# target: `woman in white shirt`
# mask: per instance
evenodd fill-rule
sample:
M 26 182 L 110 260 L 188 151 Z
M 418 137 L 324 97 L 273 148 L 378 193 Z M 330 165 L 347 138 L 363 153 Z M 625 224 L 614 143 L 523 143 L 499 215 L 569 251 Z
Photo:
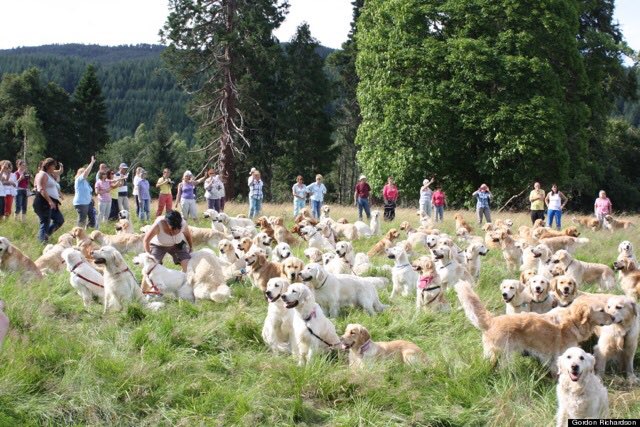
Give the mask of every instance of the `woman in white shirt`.
M 296 217 L 299 213 L 306 205 L 306 198 L 308 193 L 307 186 L 304 184 L 302 175 L 298 175 L 296 179 L 296 184 L 294 184 L 292 188 L 292 192 L 294 204 L 294 217 Z
M 151 254 L 160 264 L 166 254 L 170 254 L 173 260 L 176 265 L 181 265 L 182 271 L 186 272 L 187 267 L 193 248 L 192 238 L 187 223 L 182 217 L 179 211 L 174 210 L 163 216 L 157 217 L 150 229 L 145 235 L 143 241 L 145 252 Z
M 141 179 L 141 175 L 143 170 L 142 166 L 138 166 L 135 171 L 135 174 L 133 180 L 133 189 L 132 193 L 134 197 L 136 205 L 136 215 L 140 220 L 141 212 L 141 202 L 139 196 L 138 185 Z
M 547 226 L 551 228 L 553 221 L 554 216 L 556 220 L 556 226 L 559 231 L 561 228 L 561 222 L 562 210 L 566 204 L 568 200 L 566 196 L 562 192 L 558 191 L 557 185 L 553 183 L 551 191 L 547 194 L 545 199 L 545 203 L 548 209 L 548 213 Z
M 208 209 L 213 209 L 218 212 L 222 212 L 222 199 L 224 195 L 224 185 L 218 175 L 215 169 L 209 169 L 207 178 L 204 182 L 205 193 L 205 197 L 207 201 Z

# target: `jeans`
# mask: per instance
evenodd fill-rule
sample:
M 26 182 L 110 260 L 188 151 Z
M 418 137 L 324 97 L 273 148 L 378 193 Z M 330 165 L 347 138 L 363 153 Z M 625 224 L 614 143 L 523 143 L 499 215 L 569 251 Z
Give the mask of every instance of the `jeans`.
M 197 219 L 197 205 L 195 199 L 188 199 L 182 198 L 180 205 L 181 205 L 182 213 L 183 218 L 186 220 L 190 218 Z
M 85 205 L 74 205 L 74 207 L 78 214 L 77 226 L 84 228 L 86 227 L 87 219 L 91 207 L 90 203 Z
M 120 211 L 124 210 L 129 211 L 129 203 L 128 194 L 123 192 L 122 193 L 118 193 L 118 207 L 119 211 Z
M 221 212 L 221 199 L 207 199 L 207 203 L 208 209 L 212 209 L 216 211 L 217 212 Z
M 259 215 L 261 211 L 262 199 L 252 198 L 250 198 L 250 203 L 249 218 L 253 219 L 254 218 Z
M 108 201 L 99 201 L 98 206 L 98 218 L 96 226 L 96 229 L 98 229 L 100 224 L 104 222 L 108 221 L 112 202 L 110 198 Z
M 135 201 L 136 207 L 136 214 L 139 219 L 140 217 L 140 210 L 141 206 L 139 196 L 137 195 L 135 195 L 133 196 Z
M 163 211 L 164 210 L 166 214 L 172 210 L 172 194 L 160 194 L 159 196 L 156 217 L 162 215 Z
M 434 206 L 435 214 L 435 221 L 438 222 L 442 222 L 443 220 L 444 209 L 444 205 L 440 206 Z
M 139 219 L 142 220 L 149 220 L 150 218 L 150 200 L 148 199 L 143 199 L 139 200 Z
M 47 204 L 46 208 L 43 204 L 37 207 L 34 203 L 34 212 L 38 215 L 40 224 L 39 226 L 38 239 L 42 242 L 46 242 L 51 235 L 64 224 L 64 216 L 58 208 L 52 210 Z
M 553 222 L 554 216 L 555 218 L 556 226 L 559 231 L 561 228 L 561 223 L 562 211 L 560 210 L 548 210 L 548 224 L 547 222 L 548 227 L 551 227 Z
M 294 217 L 298 215 L 303 208 L 304 208 L 306 203 L 305 199 L 294 198 L 294 214 L 293 212 Z
M 18 189 L 17 191 L 16 202 L 16 206 L 15 213 L 17 214 L 19 213 L 26 214 L 27 208 L 27 190 L 25 189 Z
M 0 196 L 0 219 L 4 216 L 5 198 L 5 196 Z
M 371 216 L 370 211 L 369 201 L 368 198 L 362 198 L 358 197 L 357 199 L 358 213 L 359 220 L 362 220 L 362 213 L 363 209 L 366 215 L 367 219 L 370 219 Z
M 530 216 L 532 224 L 534 224 L 537 219 L 542 219 L 540 220 L 544 221 L 544 210 L 531 210 L 530 212 Z
M 478 207 L 476 213 L 477 213 L 477 217 L 478 223 L 480 226 L 482 223 L 483 214 L 486 220 L 487 224 L 491 222 L 491 215 L 490 208 L 488 207 Z
M 225 202 L 225 198 L 224 196 L 220 198 L 220 208 L 219 212 L 224 212 Z
M 311 200 L 310 203 L 311 203 L 312 213 L 314 218 L 319 219 L 320 217 L 321 205 L 322 207 L 323 201 Z M 303 202 L 304 204 L 304 199 Z
M 430 218 L 432 215 L 432 205 L 430 200 L 425 202 L 420 202 L 420 211 L 422 214 L 422 216 L 425 216 Z

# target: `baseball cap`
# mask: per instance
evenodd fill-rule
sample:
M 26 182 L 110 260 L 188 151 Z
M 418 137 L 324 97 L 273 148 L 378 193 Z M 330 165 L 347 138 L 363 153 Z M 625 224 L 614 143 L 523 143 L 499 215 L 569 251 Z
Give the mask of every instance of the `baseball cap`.
M 121 163 L 119 166 L 120 169 L 125 168 L 129 169 L 128 168 L 128 165 L 125 163 Z

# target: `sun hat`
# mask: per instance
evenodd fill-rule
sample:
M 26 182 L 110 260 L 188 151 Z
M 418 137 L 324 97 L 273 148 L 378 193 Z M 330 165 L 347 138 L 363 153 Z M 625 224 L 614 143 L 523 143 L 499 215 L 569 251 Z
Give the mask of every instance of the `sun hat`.
M 257 171 L 258 170 L 254 167 L 252 167 L 250 171 L 250 176 L 254 174 L 253 173 Z
M 366 176 L 364 175 L 360 175 L 359 180 L 367 179 L 366 178 Z

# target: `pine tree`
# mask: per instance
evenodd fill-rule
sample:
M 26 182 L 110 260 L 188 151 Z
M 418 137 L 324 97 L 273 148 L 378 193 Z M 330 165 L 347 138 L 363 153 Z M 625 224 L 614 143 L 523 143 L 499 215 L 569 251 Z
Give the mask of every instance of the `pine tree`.
M 280 25 L 288 8 L 288 3 L 277 0 L 213 0 L 206 3 L 194 0 L 171 0 L 169 4 L 171 12 L 159 35 L 169 45 L 163 55 L 181 85 L 194 95 L 190 113 L 200 125 L 207 140 L 203 145 L 210 155 L 207 163 L 214 162 L 218 164 L 221 177 L 225 184 L 227 197 L 233 197 L 235 193 L 235 156 L 243 152 L 250 142 L 245 135 L 245 121 L 246 111 L 241 110 L 241 99 L 251 97 L 251 93 L 242 93 L 246 86 L 241 83 L 264 70 L 249 67 L 253 58 L 268 55 L 274 43 L 273 30 Z
M 94 65 L 88 65 L 74 92 L 73 99 L 75 112 L 74 116 L 77 128 L 78 136 L 78 144 L 75 148 L 77 156 L 81 159 L 87 159 L 103 149 L 109 140 L 109 136 L 107 130 L 108 121 L 107 116 L 107 109 L 101 87 L 96 74 L 96 69 Z

